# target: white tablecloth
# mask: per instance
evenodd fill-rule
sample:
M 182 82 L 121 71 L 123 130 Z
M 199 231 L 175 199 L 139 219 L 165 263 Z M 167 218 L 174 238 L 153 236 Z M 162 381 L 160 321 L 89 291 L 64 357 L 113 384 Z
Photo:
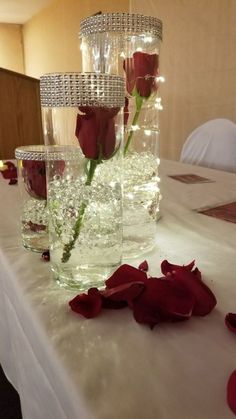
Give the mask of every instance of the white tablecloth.
M 217 297 L 217 307 L 207 317 L 193 317 L 187 322 L 172 324 L 161 324 L 150 330 L 147 326 L 136 323 L 129 309 L 104 311 L 97 319 L 87 320 L 70 311 L 67 303 L 76 293 L 59 289 L 50 277 L 49 264 L 42 261 L 39 254 L 27 251 L 21 247 L 18 229 L 19 210 L 17 186 L 9 186 L 6 180 L 0 179 L 1 202 L 0 212 L 0 361 L 6 374 L 20 394 L 23 415 L 24 419 L 227 419 L 235 417 L 226 404 L 226 386 L 229 375 L 236 367 L 236 338 L 224 325 L 225 314 L 236 310 L 236 224 L 199 214 L 192 209 L 236 200 L 236 174 L 232 174 L 163 160 L 161 164 L 162 180 L 161 185 L 163 197 L 161 210 L 162 216 L 157 225 L 156 250 L 132 263 L 136 267 L 145 257 L 149 263 L 151 274 L 160 275 L 160 263 L 164 258 L 173 263 L 186 264 L 194 258 L 205 280 Z M 208 177 L 217 182 L 189 185 L 178 182 L 166 176 L 166 174 L 193 173 Z

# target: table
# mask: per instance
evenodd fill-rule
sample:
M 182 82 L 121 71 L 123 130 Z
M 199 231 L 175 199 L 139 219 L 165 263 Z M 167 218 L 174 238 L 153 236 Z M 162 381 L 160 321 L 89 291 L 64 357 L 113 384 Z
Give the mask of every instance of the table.
M 6 375 L 19 392 L 24 419 L 227 419 L 235 417 L 228 407 L 226 401 L 226 386 L 229 375 L 236 367 L 236 338 L 224 325 L 225 313 L 236 311 L 236 224 L 199 214 L 192 210 L 202 206 L 219 204 L 236 200 L 236 174 L 229 173 L 163 160 L 161 164 L 162 181 L 161 186 L 163 197 L 161 211 L 162 216 L 157 225 L 156 249 L 144 257 L 149 261 L 151 275 L 160 275 L 160 263 L 164 258 L 173 263 L 185 264 L 195 259 L 205 281 L 216 295 L 218 302 L 217 306 L 206 318 L 194 317 L 187 322 L 157 325 L 152 332 L 147 326 L 136 323 L 128 309 L 105 311 L 96 319 L 87 320 L 70 311 L 67 303 L 76 293 L 61 289 L 52 281 L 49 271 L 49 264 L 42 261 L 39 254 L 27 251 L 21 247 L 18 231 L 19 208 L 16 186 L 9 186 L 6 180 L 0 179 L 1 202 L 0 215 L 0 360 Z M 187 185 L 172 179 L 166 175 L 193 173 L 213 179 L 214 183 Z M 136 266 L 145 258 L 140 258 L 132 265 Z

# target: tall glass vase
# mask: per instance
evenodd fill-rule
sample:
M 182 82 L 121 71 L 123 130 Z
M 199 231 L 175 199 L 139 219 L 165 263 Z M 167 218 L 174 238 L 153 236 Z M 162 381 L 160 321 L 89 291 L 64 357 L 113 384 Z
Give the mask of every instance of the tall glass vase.
M 124 237 L 123 252 L 125 257 L 136 257 L 143 253 L 151 250 L 155 246 L 155 242 L 157 231 L 157 227 L 156 223 L 160 216 L 160 188 L 159 165 L 160 161 L 159 156 L 159 129 L 158 116 L 155 99 L 147 101 L 143 104 L 137 119 L 137 107 L 134 99 L 129 101 L 129 107 L 126 111 L 125 116 L 126 121 L 125 136 L 126 140 L 123 166 L 124 170 L 123 178 L 124 184 L 123 223 L 123 233 Z M 132 122 L 136 119 L 136 123 Z
M 122 200 L 121 171 L 123 155 L 123 126 L 124 82 L 123 78 L 104 74 L 68 73 L 47 75 L 41 78 L 41 99 L 44 112 L 54 116 L 51 122 L 50 136 L 53 145 L 47 147 L 47 179 L 48 197 L 50 254 L 52 270 L 56 279 L 60 286 L 85 290 L 91 287 L 102 287 L 106 278 L 120 265 L 122 256 Z M 67 113 L 76 111 L 76 118 L 69 118 L 68 135 L 64 132 L 59 136 L 64 145 L 54 145 L 58 136 L 57 109 L 61 118 L 61 107 L 67 108 Z M 73 131 L 77 141 L 77 145 L 68 145 L 68 139 Z M 61 126 L 66 126 L 61 122 Z
M 81 23 L 80 33 L 83 69 L 87 71 L 104 71 L 108 73 L 123 74 L 126 80 L 126 104 L 124 112 L 125 135 L 124 148 L 124 169 L 123 173 L 124 183 L 124 240 L 123 249 L 124 257 L 135 257 L 150 250 L 155 246 L 156 230 L 156 222 L 159 218 L 160 193 L 158 168 L 159 164 L 159 111 L 161 107 L 161 100 L 159 96 L 159 85 L 163 78 L 159 75 L 160 52 L 160 46 L 162 38 L 162 22 L 156 18 L 137 14 L 121 13 L 109 13 L 86 18 Z

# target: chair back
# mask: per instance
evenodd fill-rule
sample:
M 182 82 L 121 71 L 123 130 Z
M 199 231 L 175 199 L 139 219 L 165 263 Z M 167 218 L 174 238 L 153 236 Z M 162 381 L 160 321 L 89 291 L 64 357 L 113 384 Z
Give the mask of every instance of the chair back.
M 215 119 L 207 122 L 195 129 L 186 140 L 183 146 L 180 158 L 181 162 L 222 170 L 233 172 L 236 172 L 236 124 L 229 120 L 221 118 L 223 119 Z

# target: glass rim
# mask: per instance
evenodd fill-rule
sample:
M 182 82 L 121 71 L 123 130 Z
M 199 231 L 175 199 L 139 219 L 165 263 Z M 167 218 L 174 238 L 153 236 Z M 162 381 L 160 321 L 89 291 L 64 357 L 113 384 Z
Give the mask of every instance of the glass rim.
M 79 146 L 73 145 L 34 145 L 30 146 L 20 146 L 15 149 L 15 158 L 18 160 L 22 160 L 45 161 L 63 160 L 67 159 L 74 160 L 81 156 L 81 150 Z
M 152 16 L 148 16 L 140 14 L 130 13 L 121 13 L 103 13 L 87 17 L 81 21 L 80 28 L 79 37 L 81 38 L 88 35 L 101 32 L 112 32 L 126 33 L 147 34 L 155 36 L 162 42 L 162 21 L 158 18 Z
M 20 146 L 15 149 L 15 158 L 18 160 L 30 160 L 41 161 L 45 161 L 45 145 L 26 145 L 24 146 Z

